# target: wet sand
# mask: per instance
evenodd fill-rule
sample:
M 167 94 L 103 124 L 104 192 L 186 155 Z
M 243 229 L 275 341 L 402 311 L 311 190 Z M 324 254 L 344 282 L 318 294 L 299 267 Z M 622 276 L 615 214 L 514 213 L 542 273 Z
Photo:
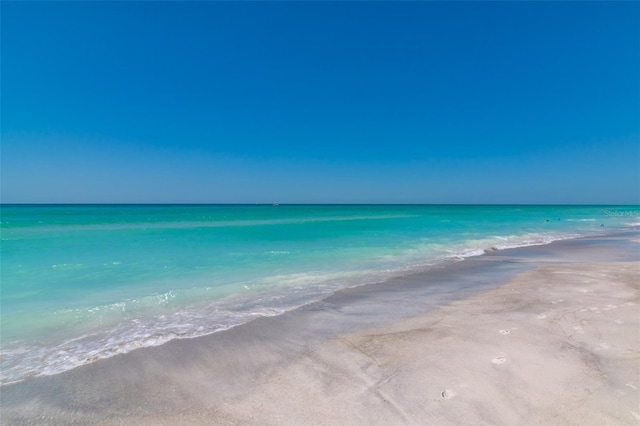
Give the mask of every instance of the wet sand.
M 49 377 L 41 377 L 1 388 L 2 424 L 177 424 L 332 425 L 471 424 L 640 425 L 640 246 L 637 233 L 555 243 L 550 245 L 495 252 L 425 273 L 378 284 L 342 291 L 324 300 L 277 317 L 259 319 L 227 331 L 195 339 L 173 341 L 159 347 L 138 350 Z

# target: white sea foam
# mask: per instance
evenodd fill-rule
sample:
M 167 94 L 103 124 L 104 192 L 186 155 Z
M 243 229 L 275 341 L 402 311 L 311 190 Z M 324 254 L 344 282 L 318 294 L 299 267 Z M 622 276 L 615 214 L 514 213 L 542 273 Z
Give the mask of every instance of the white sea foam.
M 55 264 L 51 265 L 51 268 L 56 269 L 77 269 L 81 268 L 85 266 L 84 264 L 69 264 L 66 263 L 62 264 Z
M 29 377 L 57 374 L 82 365 L 119 354 L 123 354 L 139 348 L 160 345 L 174 339 L 196 337 L 227 329 L 258 317 L 273 316 L 301 306 L 304 302 L 292 300 L 288 304 L 284 294 L 270 294 L 259 298 L 234 296 L 228 299 L 198 307 L 149 317 L 139 317 L 123 321 L 108 329 L 84 334 L 55 345 L 35 344 L 3 347 L 0 353 L 2 364 L 0 383 L 7 384 L 17 382 Z M 128 307 L 152 303 L 152 299 L 162 305 L 175 295 L 163 294 L 153 297 L 79 310 L 73 312 L 78 318 L 93 319 L 98 315 L 104 316 L 114 311 L 127 311 Z

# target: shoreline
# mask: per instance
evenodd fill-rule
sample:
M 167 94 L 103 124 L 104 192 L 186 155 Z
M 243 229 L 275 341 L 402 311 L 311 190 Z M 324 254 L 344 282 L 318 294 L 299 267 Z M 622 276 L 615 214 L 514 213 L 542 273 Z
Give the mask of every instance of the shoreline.
M 3 346 L 0 355 L 0 387 L 17 383 L 29 378 L 57 374 L 119 354 L 124 354 L 140 348 L 159 346 L 171 340 L 195 338 L 227 330 L 251 321 L 257 317 L 278 315 L 324 299 L 341 290 L 408 279 L 471 258 L 476 258 L 493 252 L 541 245 L 579 238 L 567 235 L 553 237 L 549 235 L 528 240 L 522 236 L 516 244 L 507 237 L 498 242 L 476 245 L 474 249 L 457 248 L 442 256 L 425 257 L 422 262 L 413 261 L 403 266 L 365 270 L 337 281 L 347 281 L 337 285 L 330 278 L 328 283 L 291 289 L 289 285 L 263 293 L 259 291 L 253 293 L 246 286 L 238 293 L 202 304 L 193 303 L 176 311 L 142 317 L 138 320 L 131 320 L 125 317 L 119 322 L 111 322 L 110 326 L 93 328 L 95 332 L 82 332 L 69 334 L 56 342 L 43 337 L 47 342 L 41 346 L 36 338 L 21 342 L 21 334 L 14 334 L 16 341 Z M 75 312 L 66 308 L 62 309 L 63 316 L 73 314 L 74 319 L 66 318 L 78 328 L 78 318 L 88 316 L 88 321 L 95 321 L 94 312 L 100 312 L 136 310 L 139 303 L 168 301 L 177 296 L 172 289 L 140 298 L 125 299 L 123 306 L 118 303 L 104 304 L 98 303 Z M 300 276 L 284 274 L 280 279 L 296 281 Z M 10 326 L 3 328 L 2 340 L 6 342 L 8 331 L 12 330 Z M 19 322 L 13 318 L 13 332 Z M 25 317 L 22 322 L 29 323 L 30 319 Z M 603 234 L 598 233 L 587 236 L 595 237 Z M 453 289 L 457 283 L 448 283 Z M 263 297 L 270 299 L 263 303 Z M 59 321 L 62 317 L 53 319 Z
M 443 389 L 427 397 L 435 406 L 414 400 L 427 389 L 411 381 L 407 372 L 427 371 L 428 382 L 447 366 L 430 367 L 419 361 L 422 355 L 438 366 L 440 360 L 459 361 L 465 338 L 456 335 L 419 337 L 423 347 L 433 345 L 446 349 L 421 353 L 407 335 L 418 322 L 431 334 L 443 333 L 442 314 L 454 309 L 456 321 L 470 321 L 468 327 L 475 328 L 478 315 L 491 317 L 493 322 L 506 321 L 506 316 L 520 314 L 538 295 L 528 283 L 558 267 L 570 289 L 572 276 L 592 274 L 582 280 L 615 282 L 615 273 L 631 277 L 632 284 L 638 284 L 638 264 L 626 263 L 640 258 L 636 232 L 560 241 L 543 246 L 524 247 L 488 253 L 421 274 L 340 291 L 325 299 L 275 317 L 264 317 L 228 330 L 196 338 L 171 341 L 161 346 L 140 349 L 51 376 L 45 376 L 2 387 L 2 420 L 8 424 L 64 424 L 73 423 L 138 424 L 151 423 L 218 424 L 338 424 L 418 424 L 426 422 L 453 424 L 457 421 L 503 424 L 535 419 L 560 424 L 560 418 L 518 417 L 517 410 L 498 416 L 462 408 L 464 413 L 475 413 L 479 417 L 453 418 L 436 412 L 443 401 L 464 404 L 462 382 L 433 383 Z M 595 310 L 583 303 L 591 290 L 554 299 L 581 304 L 587 322 L 623 311 L 622 304 L 608 303 Z M 631 312 L 616 326 L 627 328 L 632 361 L 638 362 L 640 327 L 629 318 L 638 309 L 624 304 Z M 517 336 L 526 327 L 502 327 L 488 335 L 491 341 Z M 495 354 L 488 368 L 509 367 L 518 360 L 511 356 Z M 509 286 L 515 282 L 522 290 L 518 297 L 519 309 L 506 303 Z M 366 388 L 361 380 L 393 371 L 384 384 Z M 475 312 L 474 300 L 493 303 L 493 314 Z M 375 351 L 398 347 L 396 355 L 389 360 Z M 589 336 L 589 329 L 578 321 L 576 328 L 572 335 Z M 640 414 L 639 409 L 617 419 L 627 425 L 637 421 L 631 413 Z M 344 391 L 344 401 L 336 400 L 336 392 L 320 393 L 331 389 Z M 357 417 L 363 407 L 368 407 L 372 417 Z M 449 371 L 469 370 L 463 361 Z M 556 350 L 568 357 L 574 352 L 561 346 Z M 533 387 L 535 399 L 544 400 L 539 388 Z M 631 385 L 640 388 L 637 368 Z M 534 334 L 529 338 L 551 344 L 544 337 Z M 516 393 L 525 403 L 530 395 Z M 520 385 L 533 385 L 520 376 Z M 550 312 L 563 305 L 555 303 Z M 298 400 L 307 393 L 307 402 Z M 506 300 L 496 301 L 496 293 Z M 597 274 L 610 276 L 606 281 Z M 635 390 L 627 385 L 629 395 Z M 480 370 L 488 366 L 477 364 Z M 601 297 L 614 297 L 605 293 Z

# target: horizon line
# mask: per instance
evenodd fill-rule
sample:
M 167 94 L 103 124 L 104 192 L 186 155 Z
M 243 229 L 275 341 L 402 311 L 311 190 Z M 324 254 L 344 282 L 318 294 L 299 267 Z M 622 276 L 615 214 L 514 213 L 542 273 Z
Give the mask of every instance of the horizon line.
M 191 203 L 155 202 L 142 202 L 140 203 L 132 202 L 26 202 L 8 203 L 0 202 L 0 207 L 3 206 L 271 206 L 275 207 L 284 206 L 391 206 L 640 206 L 640 203 L 534 203 L 426 203 L 322 203 L 305 203 L 251 202 L 229 203 L 201 203 L 197 202 Z

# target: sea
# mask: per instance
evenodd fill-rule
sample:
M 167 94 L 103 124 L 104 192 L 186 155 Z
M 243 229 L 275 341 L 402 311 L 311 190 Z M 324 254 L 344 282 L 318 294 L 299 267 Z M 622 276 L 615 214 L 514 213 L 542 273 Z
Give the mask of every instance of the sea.
M 0 384 L 5 385 L 38 376 L 56 374 L 72 368 L 139 348 L 160 345 L 173 339 L 191 338 L 225 330 L 259 317 L 274 316 L 324 298 L 341 289 L 390 280 L 493 251 L 640 228 L 640 206 L 418 205 L 5 205 L 0 205 Z

